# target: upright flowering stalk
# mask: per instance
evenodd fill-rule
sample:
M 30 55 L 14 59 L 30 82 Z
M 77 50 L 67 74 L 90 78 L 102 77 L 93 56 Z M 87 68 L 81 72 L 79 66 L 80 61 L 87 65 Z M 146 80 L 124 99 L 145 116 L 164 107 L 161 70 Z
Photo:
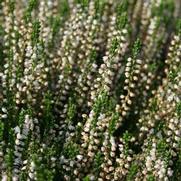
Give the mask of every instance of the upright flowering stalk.
M 126 38 L 128 38 L 128 29 L 127 31 L 128 26 L 126 10 L 124 3 L 119 6 L 122 8 L 118 8 L 118 12 L 117 14 L 113 14 L 111 18 L 110 28 L 110 32 L 108 34 L 108 39 L 105 56 L 103 58 L 103 62 L 98 70 L 98 75 L 95 81 L 94 82 L 94 87 L 92 87 L 90 105 L 92 105 L 97 94 L 99 94 L 99 90 L 100 90 L 102 86 L 107 92 L 111 94 L 111 89 L 114 89 L 114 81 L 113 81 L 116 76 L 116 72 L 118 71 L 121 66 L 122 57 L 125 55 L 129 42 L 126 42 Z
M 132 104 L 134 103 L 133 100 L 137 93 L 135 87 L 136 83 L 139 79 L 139 77 L 141 69 L 142 60 L 138 59 L 140 53 L 141 47 L 140 41 L 138 40 L 137 40 L 134 45 L 133 52 L 133 57 L 129 57 L 126 64 L 125 69 L 124 75 L 125 77 L 123 89 L 124 92 L 120 95 L 121 103 L 122 104 L 117 104 L 116 109 L 116 111 L 120 113 L 120 119 L 116 124 L 117 129 L 127 115 L 129 114 Z

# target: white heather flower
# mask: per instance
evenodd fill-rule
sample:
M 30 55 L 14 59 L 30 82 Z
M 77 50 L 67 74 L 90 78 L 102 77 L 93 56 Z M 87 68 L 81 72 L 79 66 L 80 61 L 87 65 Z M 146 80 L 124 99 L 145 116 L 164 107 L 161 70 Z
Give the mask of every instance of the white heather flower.
M 169 177 L 172 177 L 173 174 L 173 170 L 172 170 L 169 168 L 168 167 L 167 173 Z
M 83 157 L 82 155 L 78 155 L 76 156 L 79 161 L 80 161 L 84 158 Z
M 7 113 L 7 109 L 4 107 L 2 107 L 2 112 Z

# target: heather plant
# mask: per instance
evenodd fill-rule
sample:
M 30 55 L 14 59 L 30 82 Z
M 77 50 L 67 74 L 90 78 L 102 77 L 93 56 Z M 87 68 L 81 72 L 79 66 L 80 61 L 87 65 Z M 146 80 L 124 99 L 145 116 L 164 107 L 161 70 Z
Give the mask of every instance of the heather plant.
M 154 181 L 181 181 L 181 4 L 179 0 L 0 0 L 0 180 L 5 181 L 45 181 Z

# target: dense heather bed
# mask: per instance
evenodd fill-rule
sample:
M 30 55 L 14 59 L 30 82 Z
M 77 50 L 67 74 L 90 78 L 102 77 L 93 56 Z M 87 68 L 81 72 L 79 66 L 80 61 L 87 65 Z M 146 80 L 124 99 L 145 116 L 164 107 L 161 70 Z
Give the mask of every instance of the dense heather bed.
M 5 181 L 131 181 L 181 181 L 181 9 L 180 0 L 72 0 L 0 0 L 0 180 Z

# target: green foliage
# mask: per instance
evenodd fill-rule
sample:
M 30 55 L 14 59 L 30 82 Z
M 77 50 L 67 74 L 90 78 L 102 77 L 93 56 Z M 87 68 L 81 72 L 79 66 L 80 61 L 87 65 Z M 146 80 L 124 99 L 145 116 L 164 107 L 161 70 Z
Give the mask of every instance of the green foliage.
M 6 154 L 4 158 L 6 164 L 8 169 L 7 168 L 7 173 L 9 176 L 9 177 L 13 176 L 11 175 L 12 173 L 12 169 L 13 165 L 14 157 L 13 149 L 9 148 L 6 149 Z
M 109 106 L 108 102 L 109 100 L 109 98 L 106 91 L 104 91 L 104 90 L 100 92 L 93 106 L 93 110 L 95 114 L 94 118 L 92 122 L 92 126 L 95 127 L 96 125 L 97 119 L 100 114 L 101 113 L 102 113 L 106 112 Z
M 75 0 L 76 3 L 81 5 L 83 8 L 88 7 L 89 1 L 90 0 Z
M 176 31 L 180 37 L 181 33 L 181 18 L 178 18 L 176 21 Z
M 53 118 L 52 111 L 53 107 L 52 103 L 53 105 L 52 100 L 52 94 L 49 90 L 44 96 L 44 105 L 45 103 L 44 109 L 45 113 L 44 114 L 46 119 L 48 120 L 52 120 Z
M 152 16 L 156 16 L 160 18 L 162 23 L 168 24 L 170 22 L 170 18 L 172 18 L 175 6 L 174 8 L 174 2 L 171 0 L 161 0 L 161 2 L 159 6 L 154 5 L 152 9 Z
M 27 109 L 26 110 L 22 108 L 19 114 L 18 121 L 18 125 L 21 125 L 22 126 L 24 122 L 25 118 L 25 115 L 29 115 L 31 117 L 33 113 L 31 108 Z
M 101 165 L 103 161 L 103 157 L 104 158 L 102 153 L 100 152 L 101 151 L 97 152 L 95 156 L 93 166 L 93 170 L 96 172 L 94 173 L 99 173 L 101 168 Z
M 0 66 L 4 65 L 3 64 L 4 56 L 3 49 L 3 45 L 0 41 L 0 48 L 1 46 L 0 51 L 0 58 L 1 62 L 0 60 Z M 5 33 L 3 26 L 0 24 L 0 37 L 3 37 Z
M 132 136 L 131 135 L 127 130 L 123 135 L 123 141 L 124 139 L 125 143 L 128 143 L 130 140 Z
M 59 11 L 60 14 L 59 14 L 61 18 L 65 17 L 69 14 L 70 8 L 69 10 L 69 5 L 67 0 L 61 0 L 60 5 L 61 5 Z
M 155 181 L 155 176 L 154 178 L 153 174 L 149 174 L 147 178 L 147 181 Z
M 153 98 L 150 105 L 150 109 L 152 112 L 156 112 L 158 110 L 158 106 L 157 99 L 155 98 Z
M 111 136 L 114 132 L 116 128 L 116 124 L 119 119 L 119 113 L 113 113 L 112 116 L 112 118 L 109 125 L 109 133 Z
M 159 157 L 161 157 L 164 161 L 165 159 L 166 164 L 169 164 L 169 162 L 171 158 L 171 153 L 169 148 L 170 148 L 168 144 L 165 139 L 160 139 L 157 144 L 157 152 Z
M 156 63 L 155 62 L 148 65 L 149 72 L 150 71 L 151 72 L 155 72 L 157 69 L 158 68 Z
M 180 102 L 178 103 L 177 103 L 176 107 L 176 111 L 179 118 L 181 117 L 181 102 Z
M 122 15 L 123 13 L 127 11 L 129 3 L 129 1 L 127 0 L 122 0 L 117 7 L 117 13 L 118 15 Z
M 160 120 L 160 121 L 155 123 L 155 127 L 154 132 L 156 135 L 159 131 L 163 131 L 164 130 L 166 126 L 164 121 Z
M 97 57 L 97 53 L 95 49 L 93 49 L 90 54 L 90 61 L 91 63 L 95 62 Z
M 141 41 L 138 37 L 133 46 L 132 52 L 133 58 L 138 58 L 136 57 L 140 54 L 142 46 L 142 45 Z
M 33 21 L 33 28 L 32 37 L 31 35 L 33 45 L 36 45 L 38 43 L 40 30 L 41 26 L 40 27 L 40 22 L 39 21 L 35 21 L 34 23 Z
M 179 152 L 178 150 L 178 156 L 175 161 L 172 169 L 174 170 L 173 175 L 171 179 L 171 181 L 179 181 L 181 177 L 181 171 L 180 173 L 181 167 L 181 139 L 179 142 L 178 148 Z
M 107 92 L 103 90 L 103 92 L 102 90 L 98 96 L 98 98 L 97 98 L 95 103 L 93 107 L 94 112 L 99 113 L 100 113 L 101 109 L 103 111 L 107 108 L 107 104 L 109 99 Z
M 178 72 L 174 70 L 169 73 L 169 78 L 172 83 L 175 83 L 176 82 L 175 79 L 177 76 Z
M 45 93 L 43 100 L 44 104 L 43 115 L 43 119 L 41 125 L 41 129 L 42 135 L 46 135 L 53 126 L 54 117 L 53 113 L 53 109 L 52 94 L 49 90 L 47 93 Z
M 125 13 L 122 14 L 124 15 L 119 16 L 117 20 L 117 26 L 120 31 L 122 29 L 125 28 L 125 26 L 126 26 L 128 21 L 127 14 Z
M 35 163 L 36 167 L 37 180 L 41 181 L 48 180 L 53 180 L 53 172 L 52 168 L 48 168 L 44 163 L 43 165 L 41 160 L 40 162 L 40 158 L 39 160 L 38 155 L 34 154 L 33 159 Z
M 130 181 L 134 180 L 135 175 L 138 173 L 139 168 L 138 164 L 137 164 L 133 162 L 134 163 L 132 163 L 127 176 L 126 179 L 126 181 Z
M 76 108 L 75 99 L 74 101 L 73 97 L 69 97 L 68 106 L 67 116 L 67 120 L 68 122 L 73 120 L 74 117 L 77 111 Z
M 58 32 L 60 28 L 61 22 L 61 17 L 59 16 L 55 16 L 57 17 L 53 17 L 51 22 L 52 30 L 52 34 L 54 38 L 55 36 Z
M 0 141 L 4 140 L 3 139 L 4 125 L 5 124 L 1 121 L 3 120 L 0 120 Z
M 130 141 L 132 137 L 132 134 L 127 131 L 126 130 L 123 134 L 123 138 L 122 136 L 123 140 L 124 146 L 124 154 L 127 155 L 129 154 L 130 145 Z
M 115 54 L 117 49 L 119 45 L 119 42 L 117 38 L 114 38 L 112 41 L 110 51 L 110 52 L 113 56 Z
M 68 76 L 70 73 L 72 69 L 73 68 L 69 65 L 66 65 L 64 69 L 65 75 L 66 76 Z
M 96 13 L 95 17 L 98 18 L 100 18 L 103 14 L 106 3 L 107 3 L 106 0 L 95 0 L 95 5 Z
M 116 13 L 117 11 L 117 28 L 121 30 L 121 29 L 125 28 L 126 24 L 127 26 L 128 20 L 127 10 L 128 8 L 128 0 L 125 0 L 121 1 L 122 2 L 118 5 L 117 9 Z
M 64 145 L 63 154 L 66 158 L 75 158 L 75 156 L 79 153 L 79 149 L 77 144 L 72 142 L 69 142 Z
M 90 181 L 90 180 L 89 176 L 87 176 L 83 178 L 83 181 Z
M 35 10 L 36 6 L 37 8 L 38 2 L 37 0 L 29 0 L 27 9 L 26 10 L 24 15 L 24 19 L 26 23 L 30 22 L 31 18 L 31 14 L 34 8 Z
M 157 145 L 157 148 L 158 152 L 160 155 L 160 157 L 162 153 L 165 152 L 165 151 L 168 147 L 168 145 L 165 140 L 161 139 L 161 141 L 160 139 Z
M 12 13 L 13 13 L 13 12 L 15 8 L 15 1 L 14 0 L 10 0 L 8 3 L 9 8 L 9 12 Z

